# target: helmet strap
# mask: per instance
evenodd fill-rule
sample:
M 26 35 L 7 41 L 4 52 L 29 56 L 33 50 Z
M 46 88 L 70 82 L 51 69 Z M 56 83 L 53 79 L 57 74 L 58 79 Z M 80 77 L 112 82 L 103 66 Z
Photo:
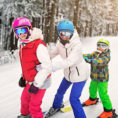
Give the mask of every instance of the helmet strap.
M 28 29 L 28 33 L 26 38 L 27 40 L 30 36 L 30 31 Z
M 70 36 L 70 40 L 72 38 L 73 34 Z

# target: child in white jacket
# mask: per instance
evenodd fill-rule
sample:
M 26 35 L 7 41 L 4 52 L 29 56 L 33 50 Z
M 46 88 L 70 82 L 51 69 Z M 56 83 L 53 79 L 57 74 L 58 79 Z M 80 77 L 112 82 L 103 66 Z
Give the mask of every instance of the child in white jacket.
M 81 47 L 81 42 L 80 42 L 78 34 L 76 30 L 75 30 L 72 22 L 68 20 L 64 20 L 59 23 L 57 28 L 59 39 L 58 43 L 57 43 L 56 47 L 50 54 L 51 59 L 58 55 L 60 55 L 62 59 L 63 60 L 53 63 L 53 71 L 56 71 L 60 69 L 64 69 L 64 77 L 59 87 L 55 96 L 53 104 L 49 111 L 46 115 L 45 118 L 47 118 L 52 115 L 59 111 L 62 106 L 63 98 L 65 93 L 72 83 L 73 83 L 70 95 L 70 101 L 74 114 L 75 118 L 86 118 L 86 116 L 82 107 L 80 100 L 81 93 L 88 77 L 88 69 L 86 64 L 83 58 Z

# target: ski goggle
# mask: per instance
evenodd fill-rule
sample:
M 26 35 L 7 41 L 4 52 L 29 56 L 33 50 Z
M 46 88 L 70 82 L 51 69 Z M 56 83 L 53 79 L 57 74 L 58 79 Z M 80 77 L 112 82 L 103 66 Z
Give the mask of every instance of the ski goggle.
M 59 31 L 59 33 L 58 33 L 60 37 L 66 36 L 64 37 L 69 37 L 73 34 L 72 33 L 71 31 Z
M 97 46 L 97 48 L 108 49 L 109 47 L 109 46 L 103 43 L 98 43 Z
M 23 27 L 21 28 L 15 29 L 15 33 L 18 35 L 22 34 L 26 34 L 28 31 L 29 30 L 25 27 Z

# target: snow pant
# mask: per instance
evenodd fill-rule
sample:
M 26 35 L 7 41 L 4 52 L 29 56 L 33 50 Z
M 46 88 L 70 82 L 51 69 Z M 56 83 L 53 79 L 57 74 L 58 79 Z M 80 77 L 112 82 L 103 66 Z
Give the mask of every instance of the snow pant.
M 81 94 L 81 93 L 86 82 L 87 81 L 85 81 L 81 82 L 73 83 L 73 84 L 70 95 L 70 101 L 74 114 L 75 118 L 86 118 L 86 116 L 83 109 L 79 98 L 80 98 Z M 68 81 L 64 78 L 63 79 L 58 89 L 54 99 L 53 106 L 51 107 L 58 109 L 56 108 L 60 108 L 62 105 L 63 98 L 65 93 L 72 83 Z
M 32 114 L 31 115 L 31 117 L 34 118 L 43 118 L 43 114 L 41 109 L 40 106 L 41 106 L 43 97 L 45 93 L 46 89 L 39 89 L 38 93 L 37 94 L 29 93 L 28 91 L 30 87 L 30 86 L 31 85 L 27 84 L 22 93 L 21 98 L 21 114 L 26 115 Z
M 97 90 L 98 90 L 100 98 L 102 102 L 104 109 L 109 110 L 113 109 L 112 108 L 112 104 L 109 97 L 108 92 L 108 82 L 98 82 L 91 80 L 90 87 L 89 85 L 89 90 L 90 98 L 94 98 L 93 99 L 97 98 Z

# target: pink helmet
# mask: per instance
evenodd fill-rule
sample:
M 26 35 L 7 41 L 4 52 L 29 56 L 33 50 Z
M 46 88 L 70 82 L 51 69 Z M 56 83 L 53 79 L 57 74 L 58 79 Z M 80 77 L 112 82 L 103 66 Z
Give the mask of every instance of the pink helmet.
M 24 17 L 20 17 L 16 19 L 13 21 L 13 23 L 12 27 L 15 28 L 23 26 L 27 26 L 31 28 L 32 26 L 32 25 L 29 19 L 28 19 Z

